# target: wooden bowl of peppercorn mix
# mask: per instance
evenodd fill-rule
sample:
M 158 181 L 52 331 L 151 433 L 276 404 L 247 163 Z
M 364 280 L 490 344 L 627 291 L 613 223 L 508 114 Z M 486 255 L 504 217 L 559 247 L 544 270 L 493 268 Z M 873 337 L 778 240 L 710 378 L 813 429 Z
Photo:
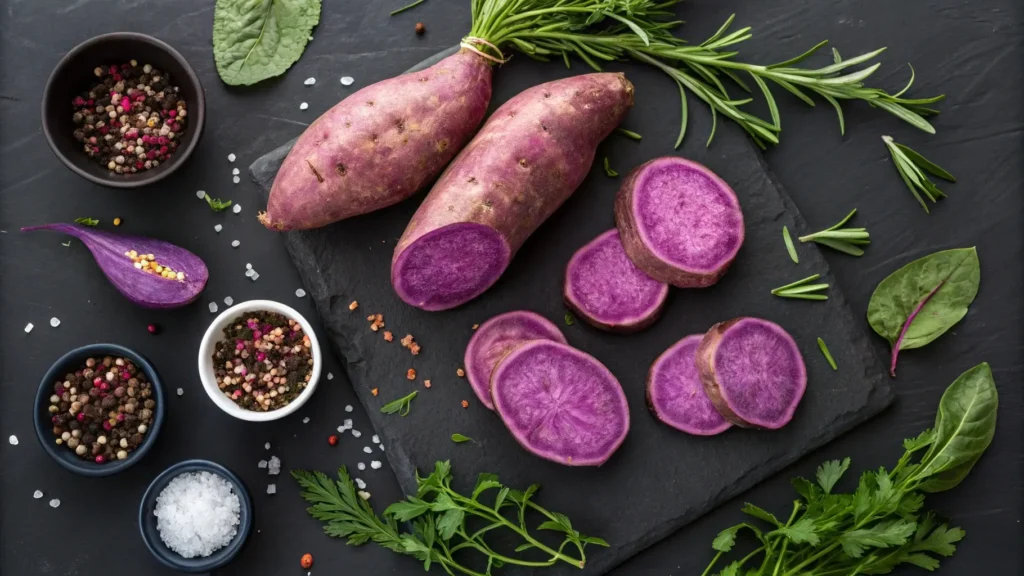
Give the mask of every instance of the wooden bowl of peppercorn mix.
M 75 47 L 61 59 L 47 81 L 42 98 L 42 128 L 49 145 L 60 161 L 77 174 L 95 183 L 114 188 L 136 188 L 161 180 L 176 170 L 190 155 L 198 143 L 203 130 L 205 111 L 205 96 L 198 77 L 182 55 L 162 41 L 144 34 L 119 32 L 94 37 Z
M 151 364 L 136 352 L 114 344 L 94 344 L 72 350 L 56 361 L 42 378 L 34 404 L 34 421 L 37 437 L 46 453 L 64 468 L 78 474 L 95 477 L 116 474 L 136 464 L 151 448 L 161 428 L 164 417 L 165 398 L 160 378 Z
M 276 420 L 294 413 L 313 395 L 321 374 L 323 361 L 318 341 L 311 324 L 293 308 L 271 300 L 252 300 L 231 306 L 214 320 L 204 335 L 199 348 L 198 367 L 204 389 L 213 402 L 226 413 L 243 420 L 262 422 Z

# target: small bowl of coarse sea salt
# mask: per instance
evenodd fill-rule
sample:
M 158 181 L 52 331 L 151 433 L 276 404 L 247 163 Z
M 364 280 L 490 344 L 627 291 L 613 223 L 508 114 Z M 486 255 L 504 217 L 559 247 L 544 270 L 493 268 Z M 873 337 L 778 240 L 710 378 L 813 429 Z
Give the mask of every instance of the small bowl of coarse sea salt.
M 154 479 L 142 498 L 139 510 L 139 527 L 146 546 L 159 562 L 180 572 L 193 573 L 209 572 L 227 564 L 240 552 L 252 528 L 252 505 L 248 490 L 236 475 L 219 464 L 204 460 L 186 460 L 170 467 Z

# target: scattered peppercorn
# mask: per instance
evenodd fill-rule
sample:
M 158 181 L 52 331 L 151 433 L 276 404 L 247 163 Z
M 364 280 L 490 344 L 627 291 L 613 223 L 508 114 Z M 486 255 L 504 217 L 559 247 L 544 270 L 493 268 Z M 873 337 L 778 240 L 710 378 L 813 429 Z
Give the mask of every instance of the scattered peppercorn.
M 94 68 L 94 74 L 101 81 L 72 99 L 74 129 L 73 136 L 82 146 L 84 152 L 112 173 L 129 174 L 152 169 L 171 158 L 186 127 L 187 104 L 179 95 L 179 88 L 173 85 L 170 76 L 148 64 L 141 66 L 134 60 L 128 63 Z
M 157 334 L 159 330 L 157 325 L 152 323 L 147 326 L 147 328 L 148 332 L 152 334 Z
M 479 328 L 479 324 L 473 324 L 472 326 L 472 330 L 477 330 Z
M 412 355 L 418 355 L 421 349 L 418 343 L 415 342 L 413 337 L 411 334 L 407 334 L 405 337 L 400 340 L 402 346 L 409 349 Z
M 348 307 L 350 311 L 353 311 L 357 309 L 358 307 L 358 302 L 356 301 L 352 301 Z
M 313 565 L 313 559 L 312 555 L 307 553 L 302 556 L 300 560 L 300 564 L 301 568 L 306 569 L 310 569 Z
M 462 368 L 458 368 L 456 372 L 458 377 L 463 377 L 465 376 L 465 372 Z
M 371 391 L 371 392 L 373 396 L 377 396 L 379 392 L 378 388 L 373 388 Z
M 383 335 L 385 341 L 389 342 L 393 341 L 393 336 L 392 332 L 388 331 L 385 331 Z
M 410 368 L 407 372 L 406 376 L 408 380 L 415 380 L 416 376 L 416 372 L 415 369 Z
M 429 389 L 432 385 L 430 380 L 428 379 L 426 380 L 424 380 L 424 387 Z
M 114 226 L 118 226 L 121 224 L 121 220 L 119 217 L 115 217 L 113 220 L 113 224 Z
M 115 460 L 123 460 L 143 442 L 144 436 L 154 421 L 156 404 L 151 384 L 141 370 L 128 358 L 89 357 L 78 370 L 55 382 L 47 411 L 51 416 L 52 430 L 57 444 L 66 446 L 82 459 L 101 464 Z
M 377 332 L 381 328 L 385 327 L 382 314 L 372 314 L 367 317 L 367 320 L 371 323 L 370 328 L 372 331 Z
M 469 407 L 469 402 L 466 400 L 462 400 L 461 403 L 462 407 L 465 409 Z
M 336 435 L 332 435 L 328 437 L 328 442 L 330 446 L 336 446 L 338 443 L 338 438 Z
M 213 360 L 217 384 L 225 396 L 244 409 L 256 411 L 271 411 L 287 405 L 304 391 L 312 375 L 313 361 L 309 336 L 304 334 L 300 323 L 281 314 L 267 311 L 256 311 L 236 318 L 223 330 L 224 339 L 216 344 Z
M 424 23 L 420 22 L 415 25 L 415 33 L 418 35 L 422 35 L 424 34 L 426 29 Z

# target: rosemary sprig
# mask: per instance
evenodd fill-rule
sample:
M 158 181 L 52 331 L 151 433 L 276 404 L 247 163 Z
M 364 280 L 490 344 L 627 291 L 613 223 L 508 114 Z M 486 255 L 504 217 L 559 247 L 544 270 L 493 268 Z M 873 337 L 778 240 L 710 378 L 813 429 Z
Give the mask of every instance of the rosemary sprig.
M 819 337 L 817 339 L 817 343 L 820 350 L 830 366 L 834 370 L 832 371 L 837 371 L 838 369 L 837 363 L 835 361 L 823 339 Z
M 866 228 L 842 228 L 846 223 L 850 221 L 857 211 L 855 207 L 845 218 L 836 224 L 824 230 L 805 236 L 799 237 L 800 242 L 814 242 L 853 256 L 860 256 L 864 254 L 864 250 L 860 246 L 870 244 L 870 237 Z
M 381 407 L 380 412 L 384 414 L 390 414 L 399 413 L 402 417 L 406 416 L 410 412 L 412 400 L 418 395 L 418 391 L 414 391 L 406 396 L 388 403 Z
M 945 170 L 925 158 L 907 146 L 895 142 L 891 135 L 882 137 L 892 157 L 893 163 L 907 187 L 928 214 L 930 210 L 921 195 L 922 194 L 934 204 L 939 199 L 947 196 L 928 179 L 926 172 L 950 182 L 956 182 L 955 177 Z
M 389 506 L 380 516 L 359 496 L 345 467 L 339 468 L 337 481 L 322 473 L 296 470 L 291 473 L 303 490 L 301 496 L 312 505 L 307 510 L 311 516 L 325 523 L 324 530 L 331 537 L 346 538 L 349 545 L 358 546 L 371 541 L 394 552 L 412 556 L 423 562 L 425 571 L 438 564 L 448 575 L 490 576 L 493 570 L 505 565 L 514 565 L 534 569 L 553 566 L 561 562 L 582 569 L 586 562 L 585 547 L 589 545 L 608 547 L 603 539 L 584 535 L 574 529 L 568 517 L 546 509 L 534 501 L 539 485 L 520 491 L 504 486 L 494 474 L 481 474 L 471 495 L 463 495 L 453 489 L 450 462 L 436 462 L 434 472 L 426 477 L 417 476 L 418 489 L 416 494 Z M 545 519 L 535 530 L 562 532 L 564 539 L 560 546 L 550 547 L 539 540 L 527 525 L 535 514 Z M 495 531 L 506 532 L 522 542 L 512 554 L 498 553 L 487 539 Z M 464 565 L 460 553 L 479 553 L 486 561 L 486 569 L 482 572 Z M 537 560 L 524 558 L 520 553 L 535 549 Z M 493 505 L 483 500 L 487 492 L 494 494 Z M 412 528 L 411 533 L 401 530 L 408 522 Z
M 421 4 L 427 0 L 417 0 L 405 6 L 390 12 L 389 16 L 394 16 L 401 13 L 413 8 Z
M 603 167 L 605 172 L 607 176 L 612 177 L 616 177 L 620 174 L 618 172 L 611 168 L 609 159 L 605 156 L 603 163 Z
M 633 131 L 627 129 L 621 128 L 617 128 L 616 131 L 621 134 L 633 140 L 640 141 L 642 140 L 642 135 Z
M 783 239 L 790 257 L 795 264 L 799 264 L 799 258 L 797 253 L 787 226 L 783 226 Z
M 823 301 L 828 299 L 827 295 L 813 293 L 827 289 L 830 285 L 825 283 L 811 284 L 811 282 L 820 278 L 820 274 L 815 274 L 808 277 L 772 290 L 771 294 L 786 298 Z

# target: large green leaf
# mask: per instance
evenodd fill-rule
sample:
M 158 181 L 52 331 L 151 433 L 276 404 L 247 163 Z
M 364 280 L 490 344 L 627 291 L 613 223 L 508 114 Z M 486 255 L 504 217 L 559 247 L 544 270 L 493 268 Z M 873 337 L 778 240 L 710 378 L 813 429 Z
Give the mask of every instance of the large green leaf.
M 223 81 L 230 85 L 249 85 L 284 73 L 302 54 L 320 17 L 321 0 L 218 0 L 214 11 L 213 42 L 214 54 L 217 70 Z

